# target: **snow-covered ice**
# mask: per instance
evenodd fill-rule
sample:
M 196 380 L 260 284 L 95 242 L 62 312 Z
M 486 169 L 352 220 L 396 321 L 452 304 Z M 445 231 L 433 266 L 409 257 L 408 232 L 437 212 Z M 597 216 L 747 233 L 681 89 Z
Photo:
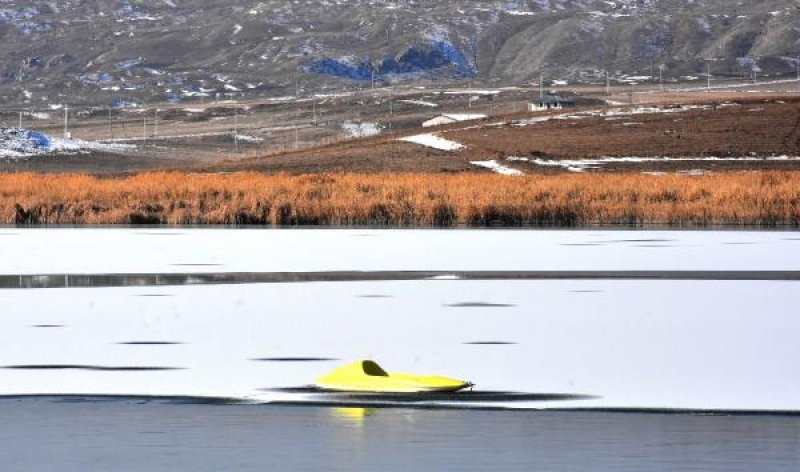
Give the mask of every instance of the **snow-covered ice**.
M 306 394 L 275 391 L 269 389 L 304 386 L 337 365 L 362 357 L 375 358 L 389 370 L 441 373 L 471 380 L 479 390 L 584 394 L 592 399 L 496 404 L 516 408 L 680 408 L 710 410 L 800 410 L 800 345 L 796 341 L 800 320 L 790 308 L 800 304 L 800 292 L 795 281 L 697 280 L 459 280 L 455 272 L 474 270 L 796 270 L 800 265 L 800 236 L 797 232 L 695 231 L 428 230 L 90 229 L 5 229 L 0 230 L 0 274 L 74 274 L 208 272 L 383 271 L 438 270 L 455 276 L 413 281 L 328 282 L 104 288 L 1 289 L 0 366 L 31 367 L 1 370 L 0 395 L 39 394 L 99 394 L 234 397 L 245 401 L 314 400 Z M 56 366 L 163 367 L 179 370 L 137 371 L 46 369 Z M 254 359 L 327 357 L 337 360 L 316 362 L 273 362 Z M 509 344 L 467 344 L 499 341 Z
M 800 235 L 791 232 L 615 231 L 524 230 L 506 231 L 482 230 L 393 230 L 252 229 L 242 230 L 218 229 L 162 229 L 33 228 L 0 230 L 0 274 L 208 272 L 210 263 L 214 271 L 247 272 L 432 270 L 441 271 L 502 270 L 798 270 L 800 266 Z M 658 252 L 649 247 L 654 241 L 669 246 Z
M 490 281 L 433 280 L 409 282 L 319 283 L 186 287 L 75 289 L 23 290 L 0 291 L 4 312 L 0 339 L 4 347 L 0 357 L 1 366 L 49 366 L 149 367 L 177 369 L 156 371 L 119 371 L 3 369 L 0 394 L 94 394 L 231 397 L 249 401 L 310 400 L 314 397 L 268 390 L 305 386 L 330 369 L 357 358 L 374 358 L 391 370 L 447 374 L 475 382 L 478 390 L 581 394 L 597 397 L 585 400 L 497 404 L 516 408 L 581 407 L 675 408 L 714 410 L 800 410 L 800 367 L 793 361 L 800 353 L 795 337 L 799 323 L 787 306 L 796 306 L 800 299 L 794 283 L 745 282 L 605 281 Z M 327 357 L 331 362 L 268 362 L 255 359 Z M 466 344 L 499 341 L 507 345 Z M 42 324 L 64 326 L 59 328 L 35 328 Z M 176 344 L 130 344 L 169 341 Z

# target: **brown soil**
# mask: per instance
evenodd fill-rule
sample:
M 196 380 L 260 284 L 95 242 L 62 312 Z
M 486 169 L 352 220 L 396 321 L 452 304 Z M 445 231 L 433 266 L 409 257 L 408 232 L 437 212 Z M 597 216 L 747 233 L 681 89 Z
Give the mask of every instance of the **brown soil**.
M 755 100 L 681 112 L 613 117 L 595 117 L 570 120 L 557 120 L 526 126 L 516 126 L 519 120 L 544 114 L 520 114 L 474 123 L 452 125 L 434 130 L 443 137 L 467 145 L 466 149 L 456 152 L 441 151 L 396 141 L 397 135 L 355 140 L 340 144 L 225 163 L 211 169 L 283 172 L 344 171 L 351 172 L 406 171 L 430 172 L 479 171 L 469 161 L 487 159 L 505 160 L 509 156 L 548 159 L 579 159 L 609 156 L 635 157 L 762 157 L 800 154 L 800 98 L 792 97 L 779 100 Z M 607 165 L 603 170 L 648 171 L 676 171 L 692 169 L 705 169 L 717 171 L 733 171 L 753 169 L 800 169 L 799 161 L 704 161 Z M 521 162 L 504 163 L 528 173 L 549 173 L 566 171 L 560 168 L 543 167 Z
M 690 103 L 727 104 L 720 107 L 676 113 L 556 120 L 524 127 L 514 126 L 520 120 L 563 112 L 538 113 L 518 112 L 534 92 L 526 90 L 507 91 L 491 99 L 482 96 L 467 110 L 464 96 L 411 91 L 391 92 L 386 90 L 345 97 L 286 103 L 214 104 L 160 108 L 158 136 L 149 136 L 145 145 L 141 135 L 145 113 L 141 110 L 114 111 L 112 127 L 108 121 L 107 110 L 93 109 L 74 116 L 72 124 L 75 136 L 82 139 L 101 139 L 124 136 L 139 147 L 135 151 L 43 156 L 22 160 L 0 159 L 0 172 L 76 172 L 103 175 L 158 170 L 213 171 L 235 171 L 248 170 L 272 173 L 352 172 L 365 173 L 388 172 L 489 172 L 470 163 L 474 160 L 494 159 L 527 173 L 566 173 L 566 169 L 505 160 L 510 156 L 547 159 L 579 159 L 605 156 L 744 157 L 800 154 L 800 93 L 770 91 L 752 93 L 734 91 L 679 93 L 642 90 L 636 94 L 634 107 L 648 103 L 666 107 Z M 703 161 L 605 165 L 600 171 L 650 171 L 673 172 L 699 169 L 720 171 L 800 169 L 799 161 Z M 397 141 L 400 136 L 432 131 L 468 146 L 460 152 L 446 152 Z M 466 111 L 491 115 L 489 119 L 431 129 L 418 127 L 423 120 L 441 113 L 462 113 Z M 365 139 L 345 139 L 340 125 L 349 120 L 393 126 L 391 132 Z M 626 96 L 593 97 L 572 111 L 609 110 L 598 98 L 622 101 Z M 63 126 L 55 113 L 52 120 L 30 125 L 58 136 Z M 239 143 L 240 152 L 234 152 L 233 124 L 243 133 L 263 140 Z M 440 105 L 437 109 L 418 106 L 400 100 L 434 100 Z M 153 110 L 148 111 L 150 132 L 154 133 Z M 387 116 L 388 104 L 393 99 L 394 116 Z

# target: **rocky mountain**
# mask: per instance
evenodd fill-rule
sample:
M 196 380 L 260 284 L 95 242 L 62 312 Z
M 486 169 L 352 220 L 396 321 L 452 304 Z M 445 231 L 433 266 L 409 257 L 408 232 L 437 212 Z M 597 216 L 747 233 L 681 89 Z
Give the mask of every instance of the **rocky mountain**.
M 618 79 L 636 77 L 641 81 L 661 74 L 666 80 L 699 78 L 709 66 L 715 75 L 795 75 L 800 49 L 800 0 L 510 0 L 506 1 L 402 0 L 225 0 L 0 0 L 0 103 L 36 106 L 69 102 L 126 105 L 143 102 L 192 100 L 212 97 L 271 96 L 301 93 L 323 93 L 378 83 L 441 80 L 469 80 L 486 84 L 517 84 L 538 80 L 541 73 L 550 80 L 579 81 L 597 80 L 607 73 Z

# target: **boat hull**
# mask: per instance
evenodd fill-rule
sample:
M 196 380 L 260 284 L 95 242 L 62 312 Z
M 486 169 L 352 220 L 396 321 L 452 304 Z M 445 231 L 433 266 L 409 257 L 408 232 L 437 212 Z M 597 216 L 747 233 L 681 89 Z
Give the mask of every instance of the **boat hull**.
M 454 392 L 472 386 L 470 382 L 443 376 L 431 376 L 402 373 L 387 373 L 372 361 L 360 361 L 337 369 L 317 380 L 315 386 L 323 390 L 341 392 L 403 393 L 446 392 Z

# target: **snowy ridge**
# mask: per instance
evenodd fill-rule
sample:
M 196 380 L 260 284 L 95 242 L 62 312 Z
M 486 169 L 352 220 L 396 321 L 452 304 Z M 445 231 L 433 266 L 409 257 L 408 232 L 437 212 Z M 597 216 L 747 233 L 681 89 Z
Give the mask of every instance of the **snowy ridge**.
M 524 83 L 537 78 L 545 64 L 551 81 L 575 83 L 596 81 L 609 72 L 614 82 L 654 81 L 658 66 L 667 81 L 702 77 L 705 72 L 704 58 L 714 51 L 713 75 L 756 75 L 767 80 L 794 75 L 796 59 L 794 29 L 798 23 L 798 11 L 793 0 L 734 2 L 723 0 L 698 0 L 678 2 L 662 0 L 573 0 L 396 2 L 391 0 L 349 0 L 314 2 L 268 2 L 261 0 L 244 0 L 233 3 L 219 0 L 187 1 L 123 0 L 108 2 L 34 0 L 18 1 L 0 1 L 0 21 L 4 34 L 0 52 L 9 99 L 29 103 L 58 100 L 58 88 L 66 81 L 81 91 L 126 92 L 123 99 L 142 104 L 150 93 L 168 101 L 208 96 L 232 97 L 267 92 L 279 85 L 286 93 L 299 69 L 331 89 L 345 81 L 392 81 L 424 77 L 432 80 L 459 78 L 499 79 L 507 83 Z M 39 81 L 45 86 L 24 92 L 10 83 Z M 91 46 L 114 42 L 114 47 L 88 54 Z M 624 64 L 624 69 L 606 71 L 601 64 Z M 183 50 L 178 61 L 172 51 L 175 47 Z

